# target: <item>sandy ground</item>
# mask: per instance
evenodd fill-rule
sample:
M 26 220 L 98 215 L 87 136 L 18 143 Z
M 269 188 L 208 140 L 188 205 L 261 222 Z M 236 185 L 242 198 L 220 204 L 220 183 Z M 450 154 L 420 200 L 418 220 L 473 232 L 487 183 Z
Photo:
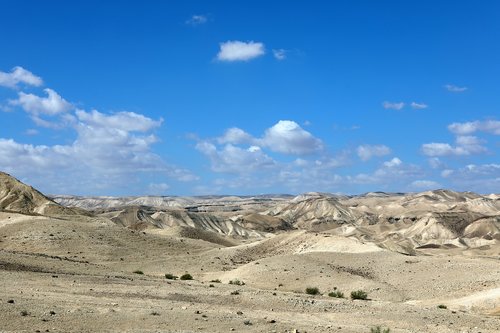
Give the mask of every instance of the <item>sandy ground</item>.
M 201 240 L 154 233 L 133 231 L 117 226 L 105 219 L 81 217 L 39 218 L 0 213 L 0 332 L 295 332 L 368 332 L 377 325 L 390 328 L 392 332 L 500 332 L 500 261 L 498 255 L 480 256 L 460 252 L 428 249 L 417 256 L 408 256 L 375 248 L 357 241 L 323 233 L 289 232 L 255 243 L 229 247 Z M 168 280 L 163 276 L 167 273 L 181 275 L 188 272 L 195 278 L 191 281 Z M 348 300 L 350 292 L 358 289 L 368 292 L 368 300 Z M 327 294 L 335 289 L 344 292 L 346 299 L 331 298 Z M 320 295 L 306 295 L 305 287 L 319 287 Z M 244 281 L 244 285 L 228 284 L 233 279 Z M 139 269 L 145 274 L 135 274 Z M 209 282 L 218 279 L 222 282 Z

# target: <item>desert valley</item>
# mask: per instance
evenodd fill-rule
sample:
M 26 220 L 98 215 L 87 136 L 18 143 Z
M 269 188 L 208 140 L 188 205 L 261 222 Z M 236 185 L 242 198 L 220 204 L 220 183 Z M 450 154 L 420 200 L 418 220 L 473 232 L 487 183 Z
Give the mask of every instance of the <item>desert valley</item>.
M 5 173 L 0 173 L 0 332 L 358 332 L 383 331 L 398 332 L 500 332 L 500 196 L 441 190 L 407 194 L 378 192 L 355 196 L 309 193 L 298 195 L 171 197 L 100 197 L 46 196 Z

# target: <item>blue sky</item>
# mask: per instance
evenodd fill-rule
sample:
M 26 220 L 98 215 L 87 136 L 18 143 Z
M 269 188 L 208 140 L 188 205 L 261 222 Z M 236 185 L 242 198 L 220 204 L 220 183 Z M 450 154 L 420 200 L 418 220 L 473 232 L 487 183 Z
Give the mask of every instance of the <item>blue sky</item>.
M 500 4 L 496 1 L 159 1 L 5 1 L 0 2 L 0 39 L 0 168 L 47 193 L 90 195 L 171 195 L 297 193 L 313 191 L 355 194 L 370 191 L 420 191 L 439 188 L 485 193 L 500 192 L 500 113 L 498 107 L 500 92 Z

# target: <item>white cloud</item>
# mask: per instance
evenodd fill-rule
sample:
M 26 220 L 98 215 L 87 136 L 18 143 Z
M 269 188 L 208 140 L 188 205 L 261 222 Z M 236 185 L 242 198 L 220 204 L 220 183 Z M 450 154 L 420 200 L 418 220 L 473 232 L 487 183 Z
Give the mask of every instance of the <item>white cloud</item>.
M 355 176 L 348 176 L 347 178 L 350 183 L 357 184 L 376 184 L 386 186 L 389 184 L 394 187 L 399 182 L 401 187 L 406 185 L 408 180 L 414 178 L 423 176 L 421 168 L 415 165 L 405 163 L 395 156 L 394 158 L 383 163 L 381 167 L 380 167 L 370 174 L 362 173 Z
M 226 61 L 230 62 L 235 61 L 247 61 L 256 58 L 265 54 L 264 43 L 249 41 L 250 42 L 235 41 L 228 41 L 226 42 L 220 43 L 220 50 L 216 57 L 220 61 Z
M 95 111 L 87 112 L 78 110 L 76 121 L 72 128 L 76 131 L 76 139 L 70 144 L 48 146 L 23 144 L 10 139 L 0 139 L 0 168 L 21 177 L 29 178 L 37 175 L 42 189 L 51 193 L 60 193 L 64 190 L 68 193 L 97 192 L 104 190 L 115 190 L 128 186 L 138 179 L 140 173 L 146 172 L 173 178 L 180 181 L 186 181 L 196 179 L 194 175 L 186 170 L 177 168 L 164 162 L 161 157 L 152 152 L 152 144 L 158 141 L 150 131 L 161 124 L 161 120 L 156 121 L 144 116 L 131 112 L 123 112 L 116 114 L 108 115 Z
M 454 173 L 454 170 L 450 169 L 446 169 L 441 172 L 441 177 L 446 178 L 450 176 Z
M 438 157 L 430 157 L 427 161 L 432 169 L 443 169 L 447 168 L 447 165 Z
M 465 87 L 460 87 L 455 85 L 449 84 L 447 84 L 444 86 L 448 91 L 458 93 L 466 91 L 469 88 Z
M 227 144 L 220 150 L 212 143 L 205 141 L 201 141 L 196 145 L 196 149 L 209 158 L 211 162 L 211 169 L 216 172 L 239 174 L 246 174 L 256 172 L 275 167 L 276 163 L 272 158 L 267 155 L 257 146 L 252 146 L 247 149 L 240 148 L 231 144 Z
M 186 22 L 184 23 L 195 26 L 207 23 L 208 21 L 208 19 L 206 15 L 192 15 L 190 19 L 186 20 Z
M 47 88 L 43 90 L 47 95 L 47 97 L 40 97 L 33 94 L 27 94 L 21 91 L 18 95 L 18 99 L 12 100 L 11 99 L 8 104 L 20 106 L 24 110 L 34 116 L 45 115 L 53 116 L 62 113 L 69 111 L 72 107 L 72 105 L 64 99 L 52 89 Z
M 250 143 L 254 142 L 254 138 L 249 134 L 243 130 L 239 128 L 233 127 L 234 128 L 229 128 L 224 134 L 223 136 L 216 139 L 219 144 L 231 143 L 232 144 L 239 144 Z
M 382 104 L 382 106 L 386 109 L 400 110 L 404 108 L 405 104 L 404 102 L 394 102 L 384 101 Z
M 273 56 L 278 60 L 283 60 L 287 57 L 286 56 L 287 51 L 283 49 L 273 49 Z
M 124 131 L 131 131 L 146 132 L 160 126 L 163 121 L 162 119 L 156 121 L 137 113 L 131 112 L 119 112 L 111 115 L 107 115 L 94 110 L 88 113 L 82 110 L 77 110 L 76 114 L 79 120 L 84 123 L 96 127 L 111 128 Z
M 429 143 L 422 145 L 422 151 L 424 155 L 434 157 L 444 156 L 457 155 L 468 155 L 467 150 L 462 147 L 453 147 L 447 143 Z
M 266 130 L 263 138 L 258 140 L 261 146 L 266 147 L 275 152 L 297 155 L 306 155 L 321 151 L 323 148 L 323 144 L 321 140 L 315 137 L 309 132 L 301 128 L 296 122 L 288 120 L 280 120 L 277 124 Z
M 383 163 L 384 166 L 388 168 L 392 168 L 400 166 L 403 163 L 399 158 L 395 157 L 394 158 L 390 160 Z
M 456 140 L 457 146 L 452 146 L 447 143 L 431 143 L 422 145 L 422 151 L 424 155 L 433 157 L 446 156 L 462 156 L 474 154 L 480 154 L 489 151 L 482 145 L 483 141 L 478 138 L 474 136 L 457 136 Z
M 410 185 L 411 188 L 414 188 L 419 190 L 423 190 L 436 189 L 441 187 L 441 185 L 437 182 L 429 180 L 414 180 Z
M 429 108 L 428 107 L 428 105 L 423 103 L 420 103 L 412 102 L 410 106 L 414 109 L 418 110 L 423 109 Z
M 500 188 L 500 164 L 491 163 L 489 164 L 469 164 L 462 168 L 452 171 L 453 177 L 449 177 L 449 181 L 457 188 L 469 191 L 475 191 L 479 193 L 498 193 L 498 189 Z
M 449 131 L 455 134 L 460 135 L 465 135 L 474 133 L 479 131 L 496 135 L 500 135 L 500 121 L 494 120 L 488 120 L 486 121 L 478 121 L 459 123 L 453 123 L 448 126 Z
M 384 145 L 360 145 L 357 149 L 357 153 L 360 159 L 364 161 L 368 161 L 370 159 L 375 156 L 378 157 L 387 155 L 391 153 L 391 149 L 388 147 Z
M 19 83 L 23 83 L 27 85 L 37 86 L 41 86 L 43 83 L 42 79 L 29 71 L 19 66 L 17 66 L 12 69 L 10 73 L 0 71 L 0 86 L 11 88 L 16 88 Z

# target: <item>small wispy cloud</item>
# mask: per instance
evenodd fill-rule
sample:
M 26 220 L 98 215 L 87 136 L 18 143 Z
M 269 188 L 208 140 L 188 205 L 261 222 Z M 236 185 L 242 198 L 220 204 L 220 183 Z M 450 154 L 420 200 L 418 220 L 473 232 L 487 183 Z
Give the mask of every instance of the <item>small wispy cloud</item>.
M 360 145 L 357 149 L 357 153 L 359 157 L 362 161 L 367 161 L 373 157 L 379 157 L 387 155 L 391 153 L 391 149 L 388 147 L 384 145 Z
M 284 49 L 273 49 L 273 56 L 278 60 L 282 60 L 286 59 L 286 55 L 287 51 Z
M 412 102 L 410 105 L 412 109 L 419 110 L 428 108 L 428 105 L 423 103 L 420 103 Z
M 476 121 L 460 123 L 453 123 L 448 126 L 448 130 L 455 134 L 460 135 L 464 135 L 471 134 L 478 131 L 489 133 L 496 135 L 500 135 L 500 121 L 494 120 L 488 120 L 484 121 Z
M 384 109 L 387 109 L 400 110 L 404 108 L 405 104 L 404 102 L 393 102 L 385 101 L 382 103 L 382 107 L 383 105 Z
M 458 93 L 466 91 L 468 88 L 464 86 L 465 87 L 461 87 L 451 84 L 447 84 L 444 86 L 448 91 Z
M 247 61 L 256 58 L 265 54 L 265 49 L 263 43 L 251 41 L 247 42 L 237 41 L 229 41 L 220 43 L 220 50 L 216 57 L 220 61 L 225 61 L 229 62 L 238 61 Z
M 186 24 L 194 26 L 200 25 L 204 24 L 208 22 L 208 17 L 205 15 L 193 15 L 192 17 L 185 21 Z
M 410 187 L 415 189 L 422 190 L 426 189 L 427 190 L 432 189 L 436 189 L 442 186 L 437 182 L 430 180 L 414 180 L 410 185 Z
M 26 135 L 31 136 L 38 135 L 39 133 L 39 131 L 35 129 L 27 129 L 25 132 Z
M 9 73 L 0 71 L 0 86 L 11 88 L 16 88 L 19 83 L 23 83 L 27 85 L 37 86 L 41 86 L 43 84 L 43 80 L 39 77 L 35 75 L 31 72 L 19 66 L 15 66 Z

